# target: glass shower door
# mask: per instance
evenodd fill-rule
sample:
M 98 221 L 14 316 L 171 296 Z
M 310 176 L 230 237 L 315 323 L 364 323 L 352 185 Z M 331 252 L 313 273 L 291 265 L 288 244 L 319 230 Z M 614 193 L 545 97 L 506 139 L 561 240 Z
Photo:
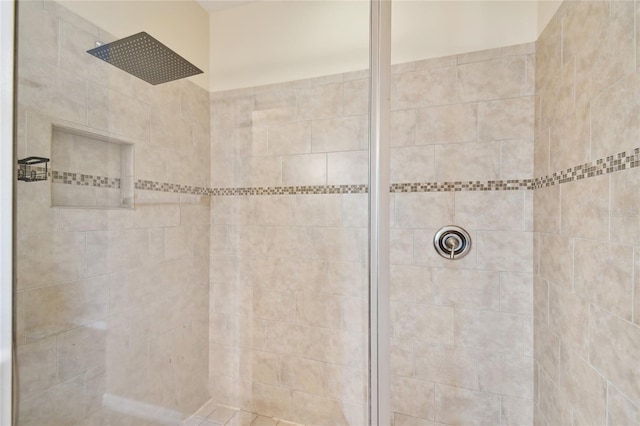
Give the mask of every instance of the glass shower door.
M 209 103 L 207 90 L 186 79 L 155 87 L 86 53 L 99 42 L 108 43 L 119 37 L 54 1 L 18 1 L 16 160 L 39 157 L 50 161 L 28 166 L 27 178 L 47 165 L 46 180 L 19 180 L 16 185 L 16 285 L 15 300 L 16 388 L 17 425 L 137 425 L 178 424 L 207 399 L 209 260 Z M 100 7 L 100 3 L 79 3 L 75 5 Z M 113 8 L 127 3 L 105 4 L 101 7 Z
M 304 424 L 330 425 L 368 423 L 368 274 L 367 263 L 368 106 L 368 6 L 365 2 L 258 2 L 245 7 L 225 10 L 212 14 L 213 52 L 235 58 L 236 63 L 259 60 L 261 65 L 251 70 L 221 64 L 218 75 L 228 76 L 229 86 L 212 92 L 212 194 L 210 370 L 213 400 L 257 414 L 257 421 L 268 422 L 268 418 Z M 228 44 L 222 34 L 236 33 L 234 44 Z M 233 81 L 243 79 L 255 82 L 241 85 Z M 245 22 L 253 22 L 255 26 L 246 30 Z M 273 56 L 266 57 L 261 51 L 267 49 Z
M 369 393 L 368 169 L 369 159 L 368 3 L 362 2 L 256 2 L 210 12 L 211 85 L 189 78 L 153 86 L 86 53 L 98 41 L 107 43 L 146 29 L 167 18 L 167 8 L 181 8 L 189 2 L 77 2 L 74 6 L 47 0 L 18 2 L 17 91 L 17 160 L 40 156 L 49 162 L 29 165 L 24 176 L 42 172 L 47 180 L 17 181 L 15 325 L 17 425 L 158 425 L 259 424 L 360 425 L 368 423 Z M 108 20 L 114 9 L 127 11 L 128 19 L 145 6 L 145 18 L 127 33 L 118 25 L 131 19 Z M 174 39 L 156 38 L 173 48 Z

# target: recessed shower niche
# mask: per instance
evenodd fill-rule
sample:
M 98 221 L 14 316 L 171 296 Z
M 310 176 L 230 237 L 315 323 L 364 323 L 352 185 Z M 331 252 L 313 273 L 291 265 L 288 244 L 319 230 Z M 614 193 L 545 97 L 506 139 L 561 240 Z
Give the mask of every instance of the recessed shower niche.
M 134 162 L 134 150 L 132 144 L 103 135 L 72 128 L 54 125 L 52 129 L 51 157 L 52 179 L 52 207 L 108 208 L 133 208 L 134 188 L 133 166 Z

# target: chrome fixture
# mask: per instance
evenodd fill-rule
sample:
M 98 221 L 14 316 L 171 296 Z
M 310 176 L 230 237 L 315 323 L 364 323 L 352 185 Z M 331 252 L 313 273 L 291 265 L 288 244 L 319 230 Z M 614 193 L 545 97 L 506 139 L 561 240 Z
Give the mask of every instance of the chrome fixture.
M 203 73 L 204 72 L 192 64 L 146 32 L 141 32 L 131 36 L 105 44 L 97 42 L 96 47 L 86 52 L 133 75 L 153 85 L 159 84 Z
M 434 235 L 434 246 L 437 252 L 443 257 L 452 260 L 464 257 L 469 251 L 471 247 L 471 239 L 467 231 L 462 228 L 457 226 L 450 225 L 442 228 Z

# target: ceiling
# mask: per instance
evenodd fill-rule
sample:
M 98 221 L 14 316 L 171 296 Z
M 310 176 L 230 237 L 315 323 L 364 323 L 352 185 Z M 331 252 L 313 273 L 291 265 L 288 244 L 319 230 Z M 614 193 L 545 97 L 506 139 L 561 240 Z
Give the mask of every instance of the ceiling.
M 227 9 L 244 5 L 258 1 L 259 0 L 196 0 L 206 11 L 212 12 Z

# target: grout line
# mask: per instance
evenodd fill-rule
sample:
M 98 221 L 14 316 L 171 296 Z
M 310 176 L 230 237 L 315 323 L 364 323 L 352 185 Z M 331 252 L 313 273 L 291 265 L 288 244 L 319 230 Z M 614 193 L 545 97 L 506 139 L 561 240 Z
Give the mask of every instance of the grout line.
M 610 426 L 609 417 L 609 403 L 610 383 L 606 378 L 605 381 L 606 379 L 605 406 L 605 424 L 606 426 Z
M 606 213 L 607 219 L 607 241 L 610 245 L 613 242 L 611 237 L 612 225 L 612 204 L 613 200 L 612 199 L 612 189 L 613 185 L 612 178 L 609 174 L 607 184 L 607 215 Z
M 560 67 L 563 68 L 561 67 L 565 64 L 564 47 L 564 38 L 565 40 L 564 33 L 564 17 L 562 17 L 558 16 L 559 33 L 560 39 L 559 45 L 560 53 L 559 51 L 560 57 Z
M 636 273 L 636 269 L 640 267 L 640 265 L 636 264 L 638 257 L 638 247 L 634 247 L 632 250 L 632 260 L 631 283 L 632 283 L 631 290 L 631 322 L 635 324 L 639 324 L 640 323 L 636 309 L 637 286 L 637 282 L 638 278 Z
M 638 40 L 638 37 L 640 22 L 638 22 L 638 8 L 640 8 L 640 5 L 637 0 L 636 0 L 635 4 L 633 28 L 633 39 L 634 43 L 633 44 L 636 48 L 636 52 L 635 56 L 636 60 L 636 71 L 640 66 L 640 59 L 638 56 L 638 52 L 640 52 L 640 40 Z
M 549 127 L 546 132 L 547 157 L 547 170 L 550 176 L 552 174 L 551 161 L 551 128 Z M 534 141 L 534 152 L 535 150 L 535 139 Z M 535 157 L 534 159 L 534 169 L 535 167 Z M 542 110 L 542 104 L 541 106 L 541 112 Z

